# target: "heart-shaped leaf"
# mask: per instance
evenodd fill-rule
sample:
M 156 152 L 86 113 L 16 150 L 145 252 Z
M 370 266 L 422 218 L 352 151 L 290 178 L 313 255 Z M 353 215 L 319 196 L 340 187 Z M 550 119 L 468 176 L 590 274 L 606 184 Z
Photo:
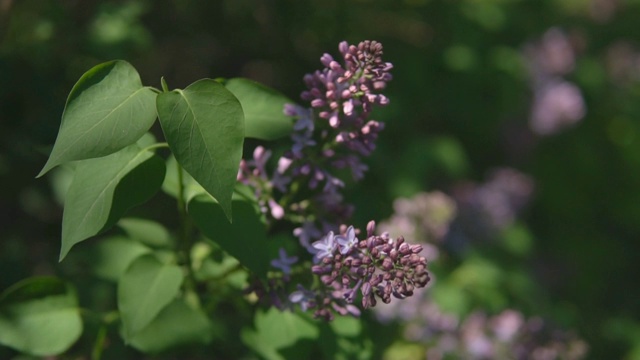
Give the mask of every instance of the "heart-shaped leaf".
M 224 250 L 257 275 L 264 277 L 271 266 L 271 260 L 277 258 L 277 247 L 273 246 L 267 239 L 265 225 L 261 219 L 261 214 L 254 204 L 242 199 L 234 199 L 232 203 L 236 221 L 229 223 L 225 220 L 221 206 L 208 196 L 197 196 L 188 203 L 188 211 L 197 226 L 207 237 L 215 242 Z
M 293 346 L 297 343 L 306 340 L 314 340 L 318 338 L 320 333 L 317 325 L 311 321 L 302 317 L 296 313 L 288 311 L 281 311 L 275 308 L 272 308 L 266 311 L 261 310 L 257 311 L 255 317 L 255 330 L 247 328 L 243 329 L 241 336 L 243 343 L 254 350 L 263 357 L 269 359 L 284 359 L 289 358 L 282 355 L 281 351 L 286 348 Z M 301 358 L 309 358 L 309 348 L 307 343 L 306 346 L 300 346 L 296 348 L 296 357 Z
M 176 265 L 161 263 L 153 254 L 147 254 L 139 257 L 132 262 L 120 279 L 118 286 L 118 308 L 121 314 L 124 330 L 124 337 L 127 342 L 148 325 L 160 312 L 164 308 L 175 299 L 183 280 L 182 270 Z
M 156 353 L 167 350 L 174 347 L 194 343 L 206 343 L 210 341 L 212 337 L 212 325 L 206 314 L 202 310 L 192 308 L 183 299 L 175 299 L 159 313 L 151 323 L 131 338 L 130 342 L 132 346 L 141 351 L 147 353 Z
M 156 118 L 155 103 L 156 93 L 148 87 L 143 87 L 139 75 L 133 66 L 125 61 L 117 60 L 98 65 L 86 72 L 75 85 L 69 95 L 62 118 L 60 129 L 50 157 L 38 177 L 42 176 L 52 168 L 65 162 L 100 157 L 111 154 L 137 141 L 152 125 Z
M 157 98 L 157 111 L 165 137 L 177 161 L 200 185 L 220 203 L 227 218 L 231 221 L 231 199 L 241 158 L 244 138 L 244 118 L 241 105 L 234 95 L 221 84 L 211 79 L 203 79 L 192 84 L 185 89 L 162 93 Z
M 106 157 L 81 161 L 77 164 L 73 180 L 66 195 L 62 226 L 62 242 L 60 260 L 64 258 L 72 246 L 112 226 L 130 207 L 142 203 L 155 194 L 160 187 L 164 178 L 164 162 L 150 151 L 141 148 L 136 145 L 132 145 Z
M 51 277 L 39 277 L 26 279 L 6 290 L 0 297 L 0 344 L 8 346 L 22 352 L 37 356 L 51 356 L 59 354 L 67 350 L 81 335 L 83 326 L 78 306 L 76 293 L 71 286 L 59 279 Z

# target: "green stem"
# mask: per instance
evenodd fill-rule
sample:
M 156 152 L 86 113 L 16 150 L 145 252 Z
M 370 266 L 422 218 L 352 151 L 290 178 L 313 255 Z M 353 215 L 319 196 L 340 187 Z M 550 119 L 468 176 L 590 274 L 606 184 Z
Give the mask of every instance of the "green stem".
M 104 324 L 100 326 L 93 349 L 92 348 L 91 359 L 94 360 L 100 360 L 104 347 L 104 343 L 106 338 L 107 332 L 107 326 Z
M 164 77 L 161 77 L 161 84 L 162 88 L 165 93 L 168 92 L 169 92 L 168 86 L 166 81 Z
M 177 202 L 180 225 L 179 241 L 181 245 L 183 256 L 183 258 L 187 272 L 187 278 L 185 282 L 185 286 L 187 290 L 195 291 L 196 285 L 195 276 L 193 272 L 191 253 L 191 249 L 193 245 L 191 234 L 191 222 L 187 213 L 185 195 L 185 188 L 183 172 L 181 165 L 177 162 L 178 178 L 178 191 Z

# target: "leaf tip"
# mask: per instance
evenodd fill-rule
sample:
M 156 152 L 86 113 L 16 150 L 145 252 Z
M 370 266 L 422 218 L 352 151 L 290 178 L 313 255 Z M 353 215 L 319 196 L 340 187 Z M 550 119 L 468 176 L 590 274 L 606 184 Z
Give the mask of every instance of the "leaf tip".
M 46 174 L 48 172 L 53 168 L 57 166 L 59 164 L 55 163 L 52 163 L 50 158 L 39 173 L 37 174 L 35 178 L 39 178 Z

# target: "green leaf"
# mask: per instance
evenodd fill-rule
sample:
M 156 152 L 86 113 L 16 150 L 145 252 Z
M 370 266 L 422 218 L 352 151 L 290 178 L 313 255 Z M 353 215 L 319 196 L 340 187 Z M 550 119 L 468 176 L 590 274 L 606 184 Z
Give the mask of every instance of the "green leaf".
M 118 286 L 118 308 L 120 312 L 124 328 L 125 341 L 129 342 L 134 336 L 148 325 L 160 312 L 164 308 L 175 299 L 183 280 L 182 270 L 176 265 L 162 263 L 153 255 L 149 254 L 140 256 L 132 262 L 120 279 Z
M 159 223 L 150 220 L 138 218 L 123 218 L 118 222 L 118 226 L 124 230 L 129 237 L 151 247 L 158 248 L 172 248 L 174 244 L 172 239 L 167 229 Z
M 242 199 L 234 199 L 232 203 L 235 220 L 232 224 L 225 220 L 221 206 L 208 196 L 198 196 L 188 203 L 188 211 L 194 222 L 204 235 L 215 242 L 225 251 L 240 261 L 240 263 L 259 276 L 264 277 L 271 266 L 270 263 L 272 259 L 277 258 L 277 248 L 270 245 L 266 235 L 265 225 L 262 221 L 260 213 L 252 203 Z
M 67 350 L 81 335 L 83 327 L 77 302 L 77 296 L 72 287 L 59 279 L 51 277 L 38 277 L 23 280 L 5 291 L 0 297 L 0 343 L 22 352 L 38 356 L 50 356 L 57 355 Z
M 244 118 L 241 105 L 234 95 L 218 82 L 210 79 L 203 79 L 192 84 L 183 90 L 176 90 L 157 95 L 157 109 L 161 125 L 168 143 L 176 159 L 187 172 L 210 194 L 220 203 L 227 218 L 231 221 L 231 199 L 242 154 L 244 135 Z
M 138 242 L 126 237 L 120 236 L 116 236 L 105 239 L 102 239 L 93 246 L 90 251 L 91 266 L 97 277 L 112 281 L 118 281 L 128 267 L 135 259 L 144 254 L 151 253 L 152 250 Z
M 61 261 L 74 245 L 110 227 L 131 207 L 146 201 L 155 194 L 161 185 L 164 177 L 164 162 L 150 151 L 141 148 L 136 145 L 131 145 L 111 155 L 97 159 L 83 160 L 77 164 L 74 178 L 66 195 L 62 226 L 62 244 L 60 256 Z
M 59 132 L 50 157 L 38 177 L 42 176 L 52 168 L 65 162 L 106 156 L 136 142 L 152 125 L 156 119 L 155 102 L 156 93 L 148 87 L 143 87 L 139 75 L 133 66 L 125 61 L 118 60 L 104 63 L 96 66 L 84 74 L 73 88 L 67 100 Z
M 244 344 L 251 348 L 266 359 L 285 359 L 280 350 L 290 347 L 303 340 L 310 340 L 317 339 L 320 333 L 317 325 L 295 313 L 288 311 L 281 311 L 273 307 L 266 311 L 258 310 L 255 319 L 255 330 L 245 328 L 241 333 L 241 338 Z M 297 358 L 309 358 L 310 346 L 297 346 L 295 354 Z
M 293 121 L 291 117 L 284 115 L 283 110 L 286 103 L 295 103 L 282 94 L 272 89 L 251 80 L 243 78 L 235 78 L 228 80 L 225 84 L 226 88 L 230 91 L 237 97 L 241 104 L 244 112 L 245 120 L 245 137 L 267 140 L 274 140 L 289 135 L 293 129 Z
M 176 299 L 165 307 L 149 325 L 133 336 L 130 340 L 130 344 L 137 349 L 146 353 L 157 353 L 182 345 L 197 343 L 206 344 L 212 339 L 212 326 L 206 314 L 199 309 L 195 309 L 186 304 L 184 300 L 180 299 Z
M 199 184 L 181 167 L 173 156 L 169 156 L 166 162 L 166 173 L 164 181 L 162 185 L 162 190 L 167 194 L 177 199 L 180 190 L 179 175 L 178 169 L 180 169 L 182 173 L 183 195 L 186 202 L 188 202 L 197 195 L 208 194 L 206 190 Z

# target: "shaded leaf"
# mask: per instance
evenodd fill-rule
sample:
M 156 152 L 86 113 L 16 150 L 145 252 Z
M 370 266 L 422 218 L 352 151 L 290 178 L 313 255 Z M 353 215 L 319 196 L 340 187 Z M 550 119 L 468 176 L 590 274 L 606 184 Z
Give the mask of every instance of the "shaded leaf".
M 207 237 L 215 242 L 225 251 L 237 259 L 246 267 L 257 275 L 264 277 L 271 266 L 270 261 L 277 257 L 277 248 L 270 245 L 266 235 L 265 225 L 261 219 L 262 215 L 252 203 L 242 199 L 234 199 L 232 203 L 236 220 L 232 223 L 228 223 L 225 218 L 221 206 L 208 196 L 198 196 L 188 203 L 188 211 L 197 226 Z
M 131 145 L 111 155 L 97 159 L 86 160 L 78 162 L 73 180 L 66 195 L 62 227 L 62 244 L 60 256 L 60 261 L 64 258 L 72 246 L 110 227 L 131 207 L 144 202 L 156 193 L 162 183 L 164 176 L 164 162 L 150 151 L 140 148 L 136 145 Z
M 245 137 L 267 140 L 274 140 L 289 135 L 293 129 L 293 121 L 291 117 L 285 116 L 283 111 L 285 103 L 294 103 L 284 95 L 274 90 L 254 81 L 243 78 L 234 78 L 229 80 L 225 84 L 226 88 L 230 91 L 237 97 L 241 104 L 244 112 L 245 120 Z
M 183 90 L 176 90 L 157 95 L 157 109 L 161 125 L 168 143 L 175 157 L 182 167 L 210 194 L 220 203 L 227 218 L 231 221 L 231 199 L 241 158 L 244 135 L 244 120 L 242 108 L 235 96 L 219 83 L 210 79 L 203 79 L 192 84 Z
M 118 306 L 123 323 L 125 340 L 129 342 L 134 336 L 148 325 L 160 312 L 164 308 L 175 299 L 183 280 L 182 270 L 176 265 L 162 263 L 153 255 L 149 254 L 140 256 L 132 262 L 120 279 L 118 286 Z
M 95 244 L 91 249 L 89 254 L 91 261 L 91 266 L 97 276 L 106 280 L 117 281 L 124 273 L 133 260 L 144 254 L 151 253 L 152 250 L 138 242 L 123 236 L 115 236 L 106 239 L 102 239 Z
M 193 308 L 186 304 L 184 300 L 180 299 L 175 299 L 159 313 L 151 323 L 135 335 L 130 340 L 130 344 L 137 349 L 146 353 L 156 353 L 170 349 L 179 346 L 197 343 L 206 344 L 212 339 L 212 326 L 207 316 L 202 310 Z
M 38 356 L 50 356 L 59 354 L 67 350 L 80 337 L 83 327 L 77 302 L 77 296 L 72 287 L 59 279 L 51 277 L 37 277 L 23 280 L 5 291 L 0 298 L 0 343 L 26 353 Z
M 170 248 L 173 246 L 173 242 L 167 229 L 159 223 L 150 220 L 138 218 L 123 218 L 118 222 L 118 226 L 124 230 L 129 237 L 151 247 L 158 248 Z
M 188 202 L 197 195 L 208 194 L 206 190 L 191 177 L 192 176 L 181 167 L 173 156 L 169 156 L 166 162 L 166 173 L 164 181 L 162 185 L 162 190 L 169 195 L 177 199 L 180 187 L 179 182 L 179 174 L 178 169 L 180 169 L 182 173 L 182 178 L 184 197 L 186 202 Z
M 125 61 L 117 60 L 98 65 L 86 72 L 75 85 L 69 95 L 62 118 L 60 129 L 50 157 L 38 177 L 43 175 L 52 168 L 65 162 L 100 157 L 111 154 L 137 141 L 152 125 L 156 118 L 155 103 L 156 93 L 148 87 L 143 87 L 139 75 L 133 66 Z

